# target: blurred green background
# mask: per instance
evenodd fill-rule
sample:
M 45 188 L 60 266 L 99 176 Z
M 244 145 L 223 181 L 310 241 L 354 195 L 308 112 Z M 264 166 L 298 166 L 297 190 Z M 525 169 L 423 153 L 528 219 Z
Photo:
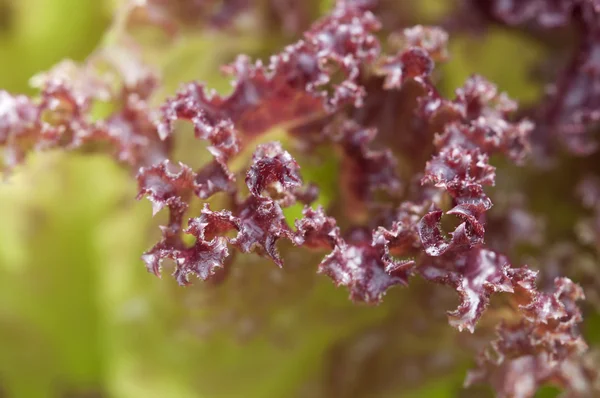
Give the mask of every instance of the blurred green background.
M 157 221 L 150 219 L 150 204 L 133 200 L 136 194 L 130 175 L 105 156 L 47 153 L 32 156 L 0 189 L 0 397 L 113 397 L 117 398 L 210 397 L 451 397 L 458 396 L 470 356 L 457 354 L 451 365 L 426 380 L 415 379 L 414 383 L 394 382 L 395 364 L 385 357 L 366 362 L 373 372 L 390 373 L 389 377 L 363 381 L 356 373 L 365 366 L 360 353 L 361 343 L 371 330 L 384 330 L 388 339 L 404 332 L 403 340 L 394 342 L 396 357 L 419 358 L 431 349 L 431 343 L 453 345 L 454 332 L 446 324 L 443 310 L 429 329 L 406 336 L 402 319 L 402 301 L 410 300 L 406 289 L 393 289 L 382 306 L 374 308 L 351 305 L 344 289 L 336 289 L 327 278 L 313 274 L 319 258 L 289 251 L 299 265 L 282 271 L 257 258 L 252 258 L 223 285 L 200 284 L 180 289 L 170 277 L 159 279 L 147 273 L 139 257 L 157 236 Z M 101 44 L 118 2 L 105 0 L 0 0 L 0 89 L 33 94 L 27 79 L 66 57 L 81 61 Z M 527 72 L 542 49 L 503 32 L 492 32 L 485 47 L 477 40 L 454 37 L 451 46 L 452 61 L 443 68 L 445 92 L 450 92 L 476 70 L 522 101 L 533 101 L 541 92 Z M 148 54 L 163 54 L 153 62 L 164 73 L 165 84 L 158 98 L 173 92 L 180 82 L 195 79 L 209 81 L 209 86 L 225 91 L 229 84 L 218 72 L 218 66 L 242 51 L 262 57 L 291 39 L 254 35 L 229 41 L 217 32 L 187 34 L 174 45 L 157 44 Z M 346 374 L 341 376 L 335 373 L 337 346 L 346 347 L 342 360 Z M 444 9 L 443 1 L 417 2 L 432 14 Z M 519 57 L 509 70 L 497 60 Z M 363 387 L 378 382 L 382 388 Z M 326 8 L 327 1 L 315 8 Z

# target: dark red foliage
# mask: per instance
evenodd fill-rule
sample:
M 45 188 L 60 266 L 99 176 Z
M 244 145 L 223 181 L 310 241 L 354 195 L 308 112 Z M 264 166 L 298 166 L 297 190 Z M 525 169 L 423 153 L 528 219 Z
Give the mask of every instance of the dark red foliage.
M 302 182 L 299 173 L 299 166 L 289 153 L 283 150 L 280 143 L 275 142 L 258 146 L 257 150 L 253 153 L 253 162 L 246 175 L 246 183 L 252 195 L 261 197 L 264 191 L 271 190 L 278 196 L 301 186 Z
M 600 43 L 600 3 L 596 0 L 515 0 L 504 1 L 470 0 L 466 5 L 478 7 L 486 17 L 503 24 L 544 31 L 562 28 L 564 37 L 568 35 L 564 28 L 571 30 L 575 39 L 569 46 L 572 51 L 571 59 L 548 89 L 549 94 L 546 100 L 539 108 L 537 123 L 540 130 L 536 135 L 542 143 L 546 140 L 546 130 L 553 132 L 562 143 L 566 144 L 571 152 L 580 155 L 590 154 L 597 149 L 597 144 L 593 138 L 593 133 L 599 126 L 600 118 L 597 109 L 600 104 L 600 69 L 599 65 Z
M 483 381 L 489 381 L 501 397 L 531 397 L 541 385 L 549 383 L 565 389 L 572 396 L 588 396 L 594 387 L 597 371 L 587 367 L 582 358 L 587 347 L 581 336 L 577 325 L 582 319 L 581 313 L 575 302 L 584 298 L 582 289 L 567 278 L 556 278 L 555 283 L 555 290 L 552 294 L 537 292 L 534 283 L 536 273 L 522 267 L 509 273 L 515 291 L 516 301 L 522 319 L 514 324 L 501 324 L 497 329 L 498 339 L 492 343 L 492 349 L 481 354 L 478 360 L 478 368 L 470 372 L 466 381 L 467 385 Z
M 156 85 L 156 78 L 151 71 L 139 67 L 133 55 L 121 57 L 107 51 L 97 54 L 80 66 L 66 60 L 48 72 L 35 77 L 33 81 L 41 90 L 40 100 L 35 101 L 20 95 L 15 96 L 0 90 L 0 144 L 5 147 L 4 169 L 10 169 L 22 162 L 29 151 L 62 148 L 69 150 L 99 146 L 108 146 L 108 150 L 118 161 L 130 165 L 134 170 L 165 160 L 170 146 L 168 141 L 161 141 L 152 122 L 152 113 L 145 101 Z M 95 121 L 92 117 L 92 108 L 95 103 L 119 99 L 122 105 L 104 120 Z M 119 84 L 117 90 L 110 83 L 96 75 L 95 68 L 102 63 L 107 63 Z M 123 64 L 129 62 L 129 69 Z
M 214 160 L 197 171 L 195 179 L 195 185 L 194 190 L 197 196 L 202 199 L 206 199 L 218 192 L 225 192 L 230 194 L 234 193 L 236 189 L 235 184 L 235 175 L 232 173 L 222 164 L 215 160 Z
M 425 206 L 416 204 L 411 202 L 403 202 L 390 217 L 392 221 L 391 228 L 387 229 L 382 226 L 377 227 L 373 234 L 373 244 L 386 246 L 390 252 L 400 257 L 415 256 L 421 252 L 422 248 L 418 225 L 419 221 L 426 210 Z
M 303 218 L 295 221 L 296 231 L 294 238 L 295 245 L 304 245 L 311 248 L 316 248 L 333 249 L 340 238 L 340 231 L 336 224 L 335 219 L 326 216 L 323 209 L 320 205 L 316 211 L 307 206 L 303 211 Z
M 163 160 L 168 152 L 170 147 L 169 142 L 158 139 L 156 129 L 151 119 L 151 112 L 147 104 L 134 95 L 126 99 L 123 109 L 109 118 L 105 125 L 101 125 L 91 131 L 89 135 L 83 137 L 84 140 L 93 143 L 107 141 L 113 149 L 113 156 L 120 162 L 136 167 L 152 165 Z
M 148 168 L 142 168 L 137 176 L 139 189 L 138 199 L 146 196 L 151 201 L 154 215 L 167 205 L 169 209 L 169 223 L 161 228 L 163 239 L 143 255 L 143 259 L 150 271 L 158 275 L 160 271 L 160 263 L 163 258 L 172 258 L 170 251 L 184 247 L 180 236 L 183 226 L 183 218 L 188 206 L 187 202 L 190 198 L 194 189 L 195 174 L 188 166 L 180 165 L 181 170 L 177 172 L 169 170 L 170 166 L 168 160 Z
M 468 227 L 466 223 L 461 223 L 454 231 L 450 233 L 451 239 L 446 238 L 441 230 L 440 223 L 443 213 L 441 210 L 434 210 L 425 215 L 419 222 L 419 234 L 426 253 L 431 256 L 439 256 L 444 254 L 449 251 L 463 251 L 468 249 L 481 242 L 481 235 L 476 233 L 472 227 Z M 477 222 L 475 225 L 479 225 Z
M 442 133 L 435 138 L 434 143 L 439 152 L 427 163 L 422 181 L 423 184 L 431 184 L 446 191 L 452 199 L 452 208 L 445 213 L 457 217 L 462 221 L 447 238 L 439 226 L 444 212 L 436 208 L 423 217 L 419 224 L 419 232 L 426 254 L 433 256 L 441 256 L 448 252 L 462 252 L 484 242 L 484 232 L 485 212 L 492 207 L 492 201 L 484 192 L 484 186 L 493 186 L 495 182 L 495 168 L 489 164 L 488 154 L 502 153 L 520 164 L 528 151 L 526 138 L 533 125 L 527 121 L 512 123 L 506 119 L 516 108 L 516 104 L 504 94 L 499 94 L 496 87 L 479 76 L 472 76 L 464 85 L 456 91 L 456 99 L 452 101 L 442 100 L 434 93 L 422 101 L 421 116 L 433 121 L 442 111 L 452 115 L 454 120 L 446 124 Z
M 344 237 L 340 236 L 340 232 L 333 219 L 323 215 L 322 210 L 316 212 L 309 210 L 304 212 L 306 219 L 297 222 L 298 233 L 303 237 L 309 237 L 308 243 L 312 246 L 321 247 L 333 247 L 333 251 L 325 257 L 319 266 L 318 272 L 328 275 L 337 286 L 346 286 L 350 292 L 350 298 L 355 301 L 363 301 L 367 303 L 379 303 L 388 288 L 395 285 L 407 285 L 409 276 L 414 273 L 415 260 L 410 257 L 417 255 L 421 248 L 416 225 L 420 215 L 423 211 L 422 207 L 406 202 L 397 211 L 393 225 L 390 230 L 380 227 L 370 232 L 363 228 L 352 230 Z
M 232 239 L 232 244 L 239 248 L 242 252 L 247 253 L 252 251 L 266 255 L 272 259 L 280 268 L 284 265 L 275 246 L 278 239 L 283 238 L 291 239 L 292 235 L 288 228 L 280 206 L 276 202 L 271 199 L 257 196 L 251 196 L 242 204 L 239 217 L 240 221 L 240 231 L 236 238 Z
M 326 111 L 332 111 L 348 103 L 360 104 L 364 94 L 357 82 L 361 64 L 372 62 L 379 55 L 379 43 L 373 34 L 380 26 L 372 14 L 364 11 L 350 3 L 341 3 L 330 15 L 317 22 L 304 35 L 304 39 L 285 48 L 282 53 L 272 56 L 266 66 L 260 61 L 253 63 L 245 56 L 238 57 L 235 62 L 223 69 L 235 78 L 233 92 L 225 97 L 206 93 L 203 86 L 193 83 L 189 85 L 163 107 L 163 123 L 158 127 L 162 137 L 172 134 L 174 120 L 178 119 L 191 120 L 194 124 L 197 136 L 212 140 L 214 129 L 219 126 L 233 136 L 233 124 L 242 137 L 242 142 L 282 123 L 293 124 L 318 116 Z M 340 83 L 332 83 L 332 77 L 339 73 L 343 78 Z
M 211 145 L 207 148 L 219 163 L 226 164 L 227 160 L 239 152 L 239 140 L 236 129 L 230 119 L 222 115 L 210 106 L 210 102 L 213 97 L 207 95 L 203 87 L 191 82 L 174 98 L 169 100 L 162 108 L 162 118 L 158 126 L 158 133 L 163 140 L 168 138 L 173 132 L 175 120 L 190 120 L 193 124 L 196 138 L 210 141 Z
M 10 168 L 21 162 L 25 155 L 26 148 L 24 148 L 27 142 L 33 138 L 33 142 L 35 142 L 34 129 L 36 128 L 39 111 L 35 104 L 27 97 L 22 95 L 14 96 L 5 91 L 0 91 L 0 143 L 5 147 L 4 152 L 4 166 Z
M 159 276 L 161 263 L 164 258 L 168 258 L 174 261 L 176 265 L 174 275 L 179 284 L 189 284 L 189 274 L 193 274 L 205 281 L 215 273 L 217 268 L 222 268 L 224 260 L 229 254 L 227 244 L 229 239 L 219 235 L 233 229 L 239 229 L 239 221 L 228 211 L 212 212 L 206 204 L 200 216 L 189 221 L 189 227 L 183 231 L 193 236 L 197 239 L 191 247 L 186 247 L 181 240 L 177 240 L 175 235 L 171 233 L 167 234 L 169 227 L 163 227 L 163 240 L 150 250 L 144 254 L 144 260 L 151 271 Z
M 229 211 L 213 212 L 205 205 L 200 216 L 189 221 L 189 226 L 184 232 L 193 236 L 197 239 L 193 246 L 173 252 L 171 258 L 176 262 L 176 268 L 174 275 L 179 284 L 183 285 L 189 283 L 188 275 L 193 274 L 202 280 L 206 280 L 216 273 L 216 268 L 222 268 L 225 259 L 229 254 L 227 246 L 228 240 L 225 236 L 218 236 L 233 229 L 240 229 L 239 222 Z
M 175 171 L 177 167 L 172 165 L 166 160 L 158 164 L 147 168 L 141 169 L 137 177 L 139 189 L 138 198 L 146 197 L 151 201 L 154 214 L 158 213 L 164 206 L 187 206 L 187 202 L 195 189 L 196 175 L 188 166 L 179 163 L 179 171 Z
M 382 24 L 374 12 L 385 21 L 400 17 L 381 15 L 403 7 L 370 0 L 340 0 L 327 15 L 305 30 L 302 38 L 262 63 L 242 54 L 222 70 L 233 79 L 232 93 L 220 96 L 201 83 L 188 83 L 157 110 L 148 105 L 159 80 L 146 67 L 121 61 L 131 55 L 104 50 L 79 67 L 67 62 L 34 80 L 41 90 L 39 100 L 0 91 L 0 143 L 4 148 L 6 169 L 18 165 L 31 150 L 55 148 L 105 150 L 136 172 L 140 198 L 148 197 L 155 214 L 167 206 L 170 212 L 160 240 L 142 256 L 149 271 L 159 275 L 164 258 L 174 262 L 173 275 L 180 285 L 188 284 L 192 275 L 204 280 L 221 280 L 235 253 L 254 253 L 271 259 L 280 268 L 287 253 L 277 251 L 280 239 L 305 249 L 325 251 L 316 272 L 329 276 L 337 286 L 346 286 L 353 301 L 378 304 L 391 286 L 406 286 L 412 275 L 456 290 L 461 304 L 448 314 L 452 327 L 473 332 L 495 293 L 504 293 L 508 305 L 493 313 L 504 318 L 490 349 L 482 353 L 465 383 L 490 382 L 502 397 L 530 397 L 540 385 L 551 382 L 576 397 L 593 392 L 593 373 L 584 361 L 586 346 L 580 333 L 582 288 L 566 278 L 555 278 L 555 292 L 549 293 L 535 284 L 537 273 L 526 267 L 513 268 L 510 263 L 518 243 L 529 242 L 543 259 L 559 251 L 542 252 L 539 216 L 528 211 L 529 188 L 491 194 L 485 190 L 496 184 L 496 156 L 524 166 L 532 146 L 545 144 L 553 132 L 579 156 L 593 152 L 591 135 L 600 121 L 600 4 L 591 0 L 466 1 L 484 25 L 490 22 L 534 32 L 550 29 L 572 29 L 577 41 L 573 56 L 540 106 L 526 112 L 538 125 L 515 113 L 518 105 L 481 76 L 473 75 L 447 100 L 436 87 L 435 63 L 447 61 L 448 34 L 442 28 L 418 26 L 381 32 Z M 173 33 L 182 26 L 232 27 L 239 15 L 262 4 L 294 32 L 305 22 L 306 6 L 279 0 L 202 2 L 153 0 L 133 7 L 127 23 L 152 23 Z M 324 154 L 339 159 L 339 173 L 331 208 L 309 206 L 320 197 L 318 185 L 303 185 L 300 164 L 311 163 Z M 193 167 L 171 162 L 173 144 L 179 135 L 177 121 L 191 122 L 196 138 L 207 142 L 211 160 Z M 593 176 L 579 185 L 583 206 L 594 215 L 578 225 L 583 243 L 597 250 L 600 234 L 600 186 Z M 116 109 L 102 120 L 95 120 L 93 105 L 106 101 L 116 104 Z M 284 215 L 284 209 L 299 202 L 306 206 L 292 227 Z M 257 145 L 267 133 L 281 130 L 291 132 L 284 140 Z M 100 77 L 98 62 L 109 64 L 114 82 L 108 83 Z M 190 214 L 197 200 L 205 202 L 200 214 Z M 298 163 L 284 147 L 301 150 Z M 211 211 L 207 202 L 226 207 L 230 210 Z M 459 221 L 452 231 L 444 231 L 447 221 Z M 572 244 L 564 257 L 570 259 L 576 251 Z M 533 177 L 533 187 L 546 186 Z M 383 46 L 378 36 L 390 35 Z
M 362 128 L 353 121 L 345 121 L 339 128 L 335 128 L 332 133 L 333 139 L 340 147 L 342 152 L 342 161 L 340 173 L 340 177 L 345 199 L 350 207 L 354 208 L 358 212 L 361 206 L 373 199 L 373 195 L 380 189 L 393 195 L 398 194 L 401 188 L 401 183 L 396 173 L 397 162 L 390 149 L 376 150 L 368 148 L 377 134 L 376 129 Z
M 453 114 L 457 121 L 446 124 L 442 133 L 435 138 L 435 145 L 439 148 L 450 146 L 460 146 L 468 149 L 477 148 L 490 155 L 497 153 L 501 153 L 518 163 L 522 163 L 529 151 L 527 139 L 529 134 L 533 128 L 533 124 L 527 120 L 515 122 L 510 121 L 510 116 L 517 108 L 516 103 L 507 97 L 505 93 L 499 93 L 497 87 L 479 76 L 475 75 L 469 78 L 463 87 L 456 90 L 456 98 L 451 102 L 435 98 L 431 101 L 424 101 L 424 112 L 427 117 L 432 118 L 443 112 Z
M 390 36 L 390 41 L 394 47 L 401 48 L 395 55 L 382 57 L 375 68 L 376 72 L 385 77 L 383 88 L 387 90 L 398 89 L 409 80 L 413 80 L 431 90 L 428 94 L 433 94 L 435 90 L 429 79 L 434 67 L 434 62 L 442 62 L 448 59 L 447 48 L 448 34 L 440 28 L 417 25 L 411 28 L 403 29 L 401 33 L 397 33 Z
M 389 41 L 395 46 L 400 47 L 405 49 L 416 48 L 426 51 L 433 61 L 438 62 L 442 62 L 448 60 L 448 52 L 447 48 L 448 40 L 448 33 L 440 27 L 417 25 L 412 27 L 406 28 L 400 32 L 391 34 Z
M 355 301 L 362 301 L 368 303 L 376 303 L 380 302 L 387 289 L 395 285 L 407 285 L 407 279 L 411 272 L 413 261 L 397 262 L 390 258 L 385 244 L 379 244 L 379 240 L 370 241 L 361 233 L 359 239 L 353 239 L 348 242 L 339 238 L 333 251 L 323 259 L 318 268 L 318 272 L 325 274 L 331 278 L 337 286 L 346 286 L 350 292 L 350 298 Z
M 404 82 L 408 79 L 414 79 L 423 80 L 432 72 L 434 64 L 427 51 L 419 47 L 414 47 L 400 52 L 394 56 L 383 59 L 377 70 L 385 76 L 384 89 L 395 89 L 401 87 Z
M 451 286 L 459 292 L 460 304 L 456 310 L 448 313 L 450 324 L 460 330 L 466 329 L 473 332 L 477 322 L 487 307 L 492 293 L 503 292 L 513 292 L 513 287 L 509 277 L 510 265 L 506 257 L 487 249 L 478 247 L 464 254 L 428 259 L 419 267 L 419 272 L 426 280 Z
M 433 183 L 437 187 L 445 189 L 454 200 L 455 206 L 446 214 L 455 215 L 465 222 L 458 226 L 452 235 L 451 243 L 447 242 L 438 226 L 442 216 L 442 211 L 433 211 L 421 220 L 420 227 L 420 234 L 427 253 L 435 256 L 440 255 L 455 247 L 463 247 L 468 248 L 483 241 L 484 227 L 480 221 L 485 211 L 491 208 L 491 201 L 483 192 L 483 185 L 493 185 L 495 176 L 494 168 L 488 164 L 487 156 L 483 155 L 477 150 L 461 150 L 458 146 L 445 149 L 431 161 L 427 163 L 426 173 L 422 181 L 424 183 Z

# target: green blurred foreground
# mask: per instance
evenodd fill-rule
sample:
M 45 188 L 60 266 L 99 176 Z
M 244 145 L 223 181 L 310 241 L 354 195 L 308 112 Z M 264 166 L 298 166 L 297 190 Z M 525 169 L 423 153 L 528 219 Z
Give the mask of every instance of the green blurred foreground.
M 327 396 L 323 380 L 331 377 L 331 365 L 321 357 L 358 331 L 389 320 L 384 315 L 401 307 L 397 303 L 406 292 L 395 288 L 381 307 L 367 308 L 350 304 L 345 290 L 335 288 L 327 278 L 315 275 L 313 267 L 291 267 L 283 271 L 256 259 L 220 287 L 197 283 L 187 289 L 179 288 L 171 278 L 158 279 L 146 272 L 139 257 L 157 235 L 155 220 L 150 219 L 150 204 L 135 201 L 135 183 L 108 158 L 48 153 L 34 156 L 0 190 L 0 397 L 111 397 L 122 398 L 207 397 L 254 397 Z M 80 61 L 100 43 L 113 11 L 115 1 L 49 0 L 0 0 L 0 86 L 14 92 L 31 93 L 26 80 L 67 56 Z M 524 102 L 536 98 L 540 88 L 528 81 L 526 69 L 541 50 L 501 33 L 492 35 L 487 45 L 453 37 L 451 49 L 454 58 L 445 71 L 447 91 L 459 85 L 475 69 Z M 220 37 L 191 36 L 169 49 L 156 65 L 165 72 L 165 94 L 172 93 L 180 82 L 196 78 L 224 90 L 228 84 L 218 73 L 218 66 L 240 50 L 257 55 L 283 44 L 252 39 L 229 44 Z M 378 397 L 454 397 L 459 392 L 469 361 L 413 390 L 411 386 Z M 348 358 L 347 386 L 334 390 L 344 396 L 372 396 L 353 387 L 365 382 L 352 373 L 352 360 Z M 416 352 L 427 350 L 420 335 L 409 341 L 394 342 L 394 349 Z M 440 320 L 444 333 L 431 332 L 428 342 L 440 340 L 437 344 L 453 344 L 444 319 Z M 507 70 L 498 59 L 519 59 Z M 297 281 L 312 289 L 298 292 Z M 314 259 L 302 259 L 312 265 Z

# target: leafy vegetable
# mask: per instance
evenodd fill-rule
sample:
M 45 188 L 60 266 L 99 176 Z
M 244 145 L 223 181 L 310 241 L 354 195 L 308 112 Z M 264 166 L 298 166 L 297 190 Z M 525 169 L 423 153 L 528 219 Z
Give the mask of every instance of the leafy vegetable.
M 416 289 L 432 299 L 428 317 L 447 307 L 447 297 L 434 295 L 435 283 L 451 288 L 458 297 L 458 308 L 447 313 L 450 326 L 473 333 L 471 351 L 479 351 L 475 368 L 467 373 L 465 386 L 487 381 L 501 397 L 532 397 L 541 386 L 554 385 L 570 397 L 600 394 L 598 370 L 578 325 L 585 319 L 579 303 L 595 285 L 578 285 L 562 273 L 577 276 L 576 272 L 557 265 L 560 243 L 556 236 L 534 238 L 523 231 L 535 231 L 538 218 L 551 224 L 554 214 L 530 214 L 528 199 L 535 204 L 537 186 L 555 184 L 561 192 L 578 192 L 581 203 L 572 197 L 572 225 L 580 230 L 555 234 L 570 241 L 563 257 L 583 268 L 585 254 L 598 260 L 598 185 L 592 165 L 597 155 L 594 134 L 600 121 L 600 3 L 592 0 L 463 1 L 438 27 L 419 25 L 409 13 L 406 21 L 392 20 L 390 15 L 407 6 L 376 0 L 339 0 L 310 27 L 305 21 L 314 8 L 295 3 L 289 10 L 282 1 L 171 2 L 154 0 L 121 5 L 111 31 L 114 36 L 80 65 L 67 60 L 30 80 L 41 92 L 36 98 L 0 91 L 0 138 L 7 172 L 17 168 L 32 151 L 57 149 L 107 153 L 137 178 L 138 198 L 149 198 L 153 215 L 169 210 L 158 242 L 141 256 L 149 271 L 157 275 L 170 262 L 176 282 L 188 286 L 193 276 L 215 285 L 226 284 L 231 272 L 251 261 L 250 253 L 269 259 L 281 268 L 310 267 L 348 289 L 351 301 L 379 305 L 390 288 L 399 284 L 409 290 L 420 280 L 434 283 Z M 565 67 L 551 66 L 548 95 L 524 109 L 483 76 L 472 75 L 447 99 L 437 64 L 453 61 L 447 47 L 452 35 L 480 33 L 493 24 L 542 40 L 546 32 L 570 32 L 574 39 L 563 46 L 576 49 Z M 135 28 L 154 27 L 174 41 L 187 30 L 214 30 L 234 35 L 247 16 L 262 12 L 275 16 L 282 30 L 303 36 L 262 62 L 241 54 L 221 69 L 233 81 L 231 92 L 220 94 L 209 88 L 211 82 L 187 82 L 172 97 L 160 99 L 160 68 L 150 62 Z M 186 143 L 186 122 L 207 151 L 193 153 L 193 165 L 176 160 L 177 146 Z M 557 172 L 573 169 L 580 187 L 561 181 L 542 182 L 539 174 Z M 339 164 L 338 178 L 317 176 L 315 165 Z M 484 336 L 495 328 L 497 337 L 486 349 L 474 333 L 481 323 Z M 288 223 L 285 211 L 304 204 L 300 219 Z M 542 275 L 526 265 L 515 267 L 532 253 Z M 319 202 L 319 188 L 334 197 Z M 561 52 L 550 53 L 550 63 L 559 63 Z M 305 163 L 312 179 L 307 182 L 301 174 Z M 303 297 L 305 286 L 299 283 L 294 293 Z M 380 336 L 378 352 L 384 351 L 386 338 Z

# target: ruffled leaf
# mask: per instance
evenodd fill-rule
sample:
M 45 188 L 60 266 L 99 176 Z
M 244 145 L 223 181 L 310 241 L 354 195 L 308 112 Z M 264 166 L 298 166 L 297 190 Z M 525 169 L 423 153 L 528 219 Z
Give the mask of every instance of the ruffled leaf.
M 289 229 L 285 220 L 283 213 L 279 204 L 271 199 L 258 196 L 250 196 L 240 207 L 239 220 L 240 226 L 238 235 L 230 242 L 240 250 L 245 253 L 256 252 L 261 255 L 265 255 L 272 259 L 279 267 L 283 267 L 283 262 L 276 248 L 276 242 L 281 238 L 293 239 L 292 234 Z
M 355 301 L 360 301 L 371 304 L 376 304 L 380 302 L 387 289 L 395 285 L 407 286 L 407 281 L 410 271 L 411 262 L 401 266 L 390 267 L 382 247 L 374 246 L 367 242 L 361 242 L 357 244 L 349 244 L 341 239 L 336 245 L 333 251 L 323 259 L 318 268 L 318 272 L 329 276 L 337 286 L 346 286 L 350 292 L 350 298 Z M 386 268 L 393 271 L 389 273 L 386 272 Z
M 246 175 L 246 183 L 252 195 L 257 196 L 262 196 L 263 192 L 271 189 L 275 195 L 282 195 L 296 188 L 301 186 L 302 182 L 299 172 L 300 167 L 288 152 L 284 151 L 280 143 L 274 142 L 258 146 L 253 155 L 253 161 L 251 166 Z
M 426 279 L 430 281 L 451 286 L 458 292 L 460 299 L 460 306 L 455 310 L 449 312 L 449 323 L 460 331 L 466 329 L 474 333 L 476 323 L 483 314 L 489 303 L 491 294 L 501 292 L 513 292 L 513 287 L 508 274 L 510 266 L 506 257 L 487 249 L 477 248 L 463 255 L 442 258 L 438 260 L 426 261 L 419 269 L 419 273 Z

